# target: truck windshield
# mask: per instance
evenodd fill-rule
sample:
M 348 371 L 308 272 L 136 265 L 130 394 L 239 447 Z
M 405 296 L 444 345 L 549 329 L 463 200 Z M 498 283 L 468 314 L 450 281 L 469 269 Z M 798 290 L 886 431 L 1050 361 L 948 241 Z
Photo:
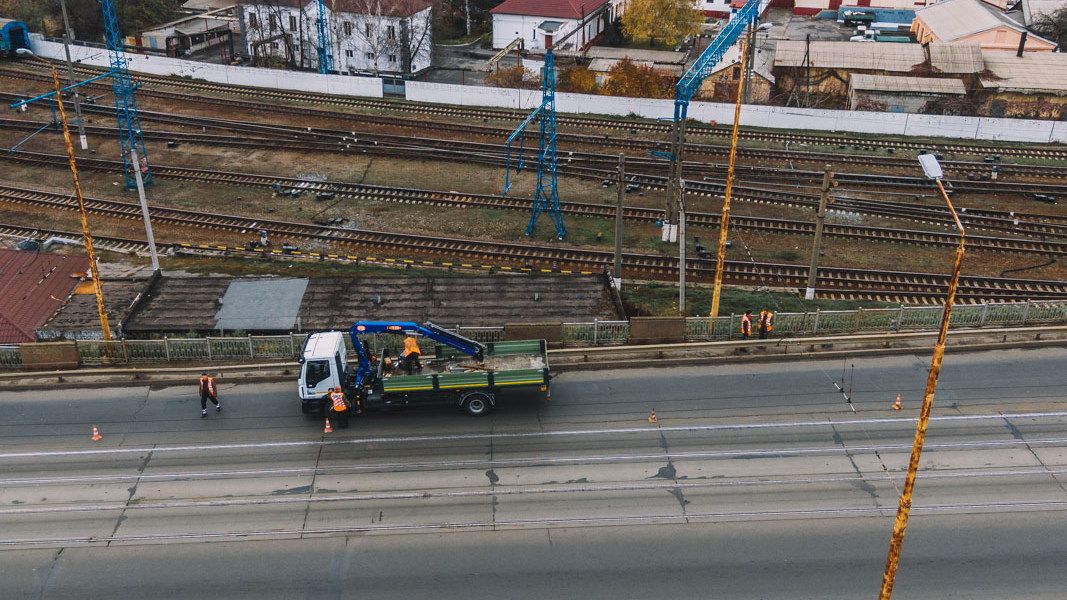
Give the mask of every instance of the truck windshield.
M 330 376 L 330 364 L 328 360 L 314 360 L 305 363 L 305 385 L 309 388 L 315 388 L 317 384 L 326 379 Z

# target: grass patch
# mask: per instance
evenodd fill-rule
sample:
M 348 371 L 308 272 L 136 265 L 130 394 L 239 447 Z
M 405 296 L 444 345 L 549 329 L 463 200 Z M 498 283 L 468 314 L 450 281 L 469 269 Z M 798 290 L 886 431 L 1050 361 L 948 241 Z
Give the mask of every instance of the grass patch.
M 732 314 L 742 314 L 746 309 L 755 313 L 762 309 L 769 309 L 775 312 L 810 312 L 816 310 L 853 310 L 859 308 L 873 308 L 897 306 L 889 303 L 869 301 L 821 300 L 808 301 L 793 293 L 769 291 L 757 291 L 726 287 L 721 291 L 719 315 L 724 316 Z M 652 282 L 640 284 L 624 284 L 622 295 L 628 316 L 677 316 L 678 286 Z M 712 293 L 711 287 L 687 287 L 686 298 L 686 316 L 707 316 L 710 312 Z

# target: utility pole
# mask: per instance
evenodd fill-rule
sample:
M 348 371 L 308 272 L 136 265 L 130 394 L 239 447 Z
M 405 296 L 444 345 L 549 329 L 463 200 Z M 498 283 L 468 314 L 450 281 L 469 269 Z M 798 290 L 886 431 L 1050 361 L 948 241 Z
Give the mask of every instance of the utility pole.
M 75 84 L 75 78 L 69 45 L 73 35 L 70 25 L 66 4 L 66 0 L 60 0 L 64 29 L 63 40 L 69 81 L 72 86 Z M 78 130 L 80 145 L 82 150 L 89 150 L 82 114 L 80 107 L 79 92 L 75 88 L 72 92 L 72 98 L 76 116 L 76 123 Z
M 621 291 L 622 281 L 622 258 L 621 254 L 624 198 L 625 194 L 625 154 L 620 153 L 619 157 L 617 187 L 617 201 L 615 218 L 613 278 L 616 289 Z
M 680 316 L 685 317 L 686 287 L 686 237 L 685 228 L 686 222 L 684 198 L 685 190 L 685 184 L 684 180 L 680 180 L 678 200 L 678 231 L 679 253 L 679 297 L 678 308 Z
M 157 250 L 153 233 L 141 170 L 141 164 L 135 148 L 131 148 L 130 153 L 130 161 L 134 169 L 136 185 L 137 189 L 146 231 L 146 237 L 149 245 L 152 268 L 154 273 L 160 272 L 160 268 Z
M 470 4 L 470 0 L 465 0 L 465 31 L 467 36 L 471 36 L 471 21 Z
M 748 50 L 747 65 L 742 73 L 744 90 L 743 97 L 743 103 L 747 104 L 751 103 L 751 86 L 754 68 L 754 64 L 756 49 L 756 38 L 758 34 L 756 27 L 750 27 L 743 51 Z
M 816 215 L 816 221 L 815 236 L 805 295 L 805 300 L 813 300 L 815 296 L 817 265 L 820 254 L 824 223 L 828 203 L 831 203 L 829 193 L 832 187 L 836 187 L 836 183 L 830 164 L 825 164 L 824 169 L 824 174 L 820 192 L 819 204 Z
M 661 238 L 662 242 L 675 242 L 677 235 L 675 221 L 677 217 L 678 205 L 677 198 L 681 196 L 682 166 L 686 125 L 686 119 L 681 119 L 675 123 L 671 145 L 672 149 L 672 161 L 670 165 L 668 180 L 668 189 Z

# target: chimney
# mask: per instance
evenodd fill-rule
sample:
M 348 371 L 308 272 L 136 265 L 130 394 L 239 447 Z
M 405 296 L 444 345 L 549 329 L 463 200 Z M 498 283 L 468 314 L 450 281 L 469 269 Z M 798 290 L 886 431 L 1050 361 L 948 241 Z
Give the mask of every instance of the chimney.
M 1026 30 L 1021 33 L 1019 45 L 1017 51 L 1017 57 L 1022 57 L 1024 53 L 1025 44 L 1027 39 L 1028 33 Z

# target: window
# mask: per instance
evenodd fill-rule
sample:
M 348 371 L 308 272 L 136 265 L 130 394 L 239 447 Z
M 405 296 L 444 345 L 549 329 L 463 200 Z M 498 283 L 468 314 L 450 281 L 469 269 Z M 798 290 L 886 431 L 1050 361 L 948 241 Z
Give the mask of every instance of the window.
M 290 31 L 296 31 L 298 28 L 297 19 L 295 15 L 289 15 L 289 25 Z
M 352 50 L 346 50 L 345 53 L 346 53 L 346 57 L 351 58 L 355 57 L 354 56 L 354 51 Z
M 370 38 L 373 34 L 373 31 L 372 26 L 370 23 L 366 23 L 365 26 L 365 33 L 366 37 Z
M 343 26 L 344 33 L 347 37 L 352 35 L 352 23 L 348 21 L 344 21 Z
M 733 66 L 732 71 L 731 78 L 736 81 L 736 80 L 740 79 L 741 74 L 741 70 L 740 66 Z
M 388 57 L 388 61 L 391 63 L 396 63 L 397 61 L 397 56 L 395 55 L 389 55 Z
M 248 15 L 248 21 L 249 27 L 254 28 L 258 28 L 258 22 L 256 13 L 250 12 Z
M 330 376 L 330 364 L 328 360 L 314 360 L 305 362 L 305 386 L 310 389 L 314 388 L 321 382 Z
M 391 25 L 387 27 L 387 39 L 392 40 L 396 39 L 395 38 L 395 26 Z
M 276 16 L 274 14 L 270 14 L 269 17 L 269 31 L 274 32 L 277 28 Z
M 365 58 L 369 60 L 373 60 L 374 56 L 372 52 L 366 52 L 365 54 Z

